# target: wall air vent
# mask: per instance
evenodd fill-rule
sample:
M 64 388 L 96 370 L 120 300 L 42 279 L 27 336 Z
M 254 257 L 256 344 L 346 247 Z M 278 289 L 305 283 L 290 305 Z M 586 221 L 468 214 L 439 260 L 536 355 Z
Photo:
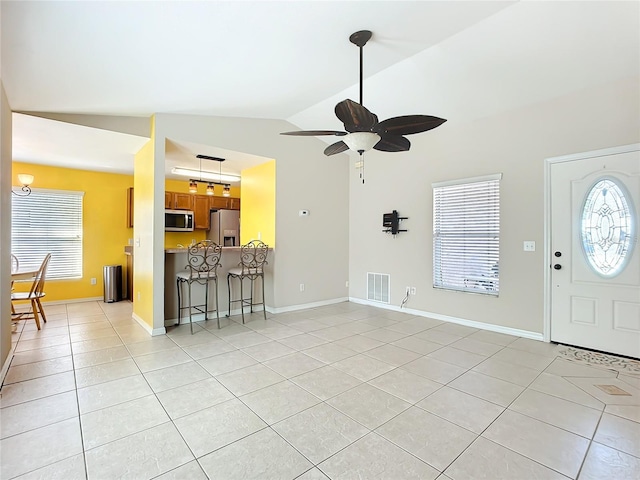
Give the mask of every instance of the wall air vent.
M 382 303 L 388 304 L 390 300 L 390 274 L 385 274 L 367 272 L 367 300 Z

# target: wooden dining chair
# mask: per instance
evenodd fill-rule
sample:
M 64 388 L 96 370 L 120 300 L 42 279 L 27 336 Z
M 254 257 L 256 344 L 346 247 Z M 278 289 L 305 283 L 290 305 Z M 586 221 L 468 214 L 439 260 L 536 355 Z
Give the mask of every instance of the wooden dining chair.
M 45 257 L 33 280 L 33 282 L 29 292 L 15 292 L 11 294 L 11 302 L 30 301 L 30 311 L 15 314 L 16 319 L 27 319 L 34 318 L 38 330 L 42 329 L 39 320 L 40 315 L 45 323 L 47 320 L 40 300 L 45 296 L 44 288 L 46 277 L 46 270 L 52 254 L 48 253 Z

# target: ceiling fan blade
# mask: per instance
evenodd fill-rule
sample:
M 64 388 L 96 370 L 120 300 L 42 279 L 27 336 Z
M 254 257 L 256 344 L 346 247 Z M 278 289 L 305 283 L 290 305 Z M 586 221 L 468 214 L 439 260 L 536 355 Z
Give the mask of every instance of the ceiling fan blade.
M 343 123 L 347 132 L 370 131 L 378 121 L 378 117 L 363 106 L 349 99 L 346 99 L 336 105 L 335 110 L 335 114 Z
M 404 137 L 400 135 L 382 134 L 380 140 L 373 148 L 380 151 L 393 152 L 408 151 L 410 148 L 410 141 Z
M 443 124 L 447 120 L 438 117 L 423 115 L 408 115 L 389 118 L 377 124 L 373 131 L 380 134 L 405 135 L 419 133 L 433 129 Z
M 347 132 L 340 131 L 326 130 L 312 130 L 310 131 L 300 131 L 284 132 L 280 133 L 281 135 L 302 136 L 320 136 L 327 135 L 342 136 L 347 135 Z
M 330 156 L 336 154 L 341 153 L 349 149 L 345 142 L 341 141 L 339 141 L 329 146 L 324 150 L 324 154 L 328 156 Z

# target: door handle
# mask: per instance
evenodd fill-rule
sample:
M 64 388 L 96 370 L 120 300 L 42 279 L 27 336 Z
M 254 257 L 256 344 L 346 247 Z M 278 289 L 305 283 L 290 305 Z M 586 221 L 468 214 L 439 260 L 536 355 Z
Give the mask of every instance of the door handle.
M 559 270 L 563 267 L 559 264 L 556 264 L 552 267 L 556 270 Z

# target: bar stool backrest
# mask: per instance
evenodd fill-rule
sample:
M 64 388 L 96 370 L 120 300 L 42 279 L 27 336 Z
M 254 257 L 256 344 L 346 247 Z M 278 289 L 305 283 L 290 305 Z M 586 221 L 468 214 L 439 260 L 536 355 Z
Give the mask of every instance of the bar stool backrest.
M 268 250 L 268 245 L 259 240 L 253 240 L 241 247 L 240 263 L 237 265 L 242 268 L 242 275 L 249 278 L 254 275 L 259 276 L 263 274 L 264 265 L 268 264 L 267 260 Z
M 220 261 L 222 249 L 220 245 L 214 243 L 209 240 L 204 240 L 188 247 L 188 265 L 184 268 L 189 269 L 191 281 L 205 281 L 209 278 L 217 277 L 217 269 L 221 266 Z

